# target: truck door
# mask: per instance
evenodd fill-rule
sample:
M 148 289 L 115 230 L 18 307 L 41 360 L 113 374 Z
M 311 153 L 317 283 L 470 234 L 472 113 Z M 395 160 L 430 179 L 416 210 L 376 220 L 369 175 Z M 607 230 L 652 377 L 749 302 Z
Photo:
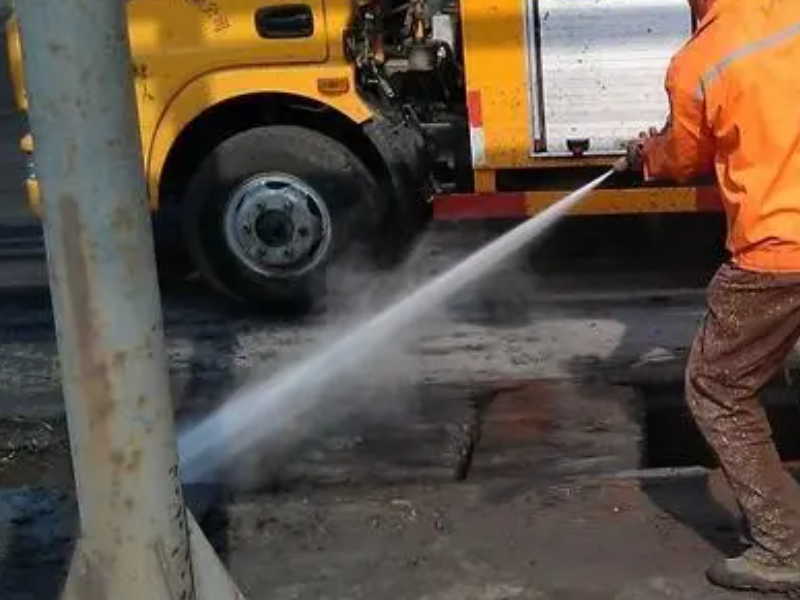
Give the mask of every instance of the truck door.
M 663 124 L 669 111 L 663 81 L 670 58 L 691 33 L 692 17 L 686 0 L 528 0 L 528 45 L 534 141 L 533 154 L 563 155 L 579 149 L 586 154 L 606 154 L 620 151 L 625 141 L 651 126 Z
M 264 64 L 323 62 L 328 58 L 328 41 L 324 0 L 184 0 L 166 3 L 160 0 L 136 0 L 129 5 L 129 20 L 131 31 L 131 42 L 136 59 L 150 64 L 155 71 L 168 71 L 170 76 L 178 78 L 183 73 L 193 76 L 197 73 L 233 66 Z

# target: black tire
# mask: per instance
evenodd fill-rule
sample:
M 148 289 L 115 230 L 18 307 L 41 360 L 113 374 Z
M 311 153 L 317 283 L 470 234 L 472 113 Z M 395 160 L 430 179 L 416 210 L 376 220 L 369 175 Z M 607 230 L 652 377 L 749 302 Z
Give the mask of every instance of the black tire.
M 185 240 L 194 263 L 208 283 L 226 294 L 270 308 L 297 311 L 307 310 L 324 296 L 326 266 L 353 241 L 366 239 L 377 230 L 386 210 L 385 202 L 372 175 L 358 158 L 339 142 L 314 131 L 294 126 L 266 126 L 248 130 L 233 136 L 217 146 L 202 163 L 190 182 L 183 203 L 183 221 Z M 243 219 L 242 229 L 249 236 L 242 244 L 230 222 L 240 223 L 234 215 L 245 214 L 246 200 L 236 199 L 251 182 L 289 175 L 292 197 L 308 192 L 304 204 L 295 202 L 293 210 L 272 209 L 269 204 L 258 204 L 257 211 L 246 214 L 276 214 L 280 223 L 262 227 L 260 215 L 254 222 Z M 297 241 L 294 211 L 299 211 L 302 218 L 311 215 L 323 224 L 310 237 L 321 236 L 321 242 L 308 251 L 305 259 L 279 269 L 266 258 L 255 258 L 247 252 L 280 252 L 280 243 L 287 235 Z M 258 195 L 263 188 L 255 186 L 253 194 Z M 271 189 L 272 184 L 264 182 L 265 189 Z M 330 227 L 323 227 L 326 218 Z

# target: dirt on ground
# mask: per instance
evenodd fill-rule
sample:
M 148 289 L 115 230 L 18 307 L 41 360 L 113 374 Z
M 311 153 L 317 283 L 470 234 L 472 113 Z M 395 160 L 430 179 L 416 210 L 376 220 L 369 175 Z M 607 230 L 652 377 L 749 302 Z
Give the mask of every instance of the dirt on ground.
M 401 420 L 345 420 L 300 445 L 278 465 L 272 456 L 250 456 L 247 480 L 229 480 L 210 489 L 186 488 L 187 499 L 248 599 L 355 599 L 362 598 L 503 600 L 508 599 L 729 599 L 750 597 L 716 590 L 704 582 L 703 569 L 711 560 L 740 550 L 736 512 L 727 487 L 689 422 L 674 388 L 571 381 L 501 382 L 478 393 L 459 386 L 414 387 L 405 391 L 408 407 Z M 4 523 L 0 597 L 21 600 L 54 598 L 63 578 L 77 527 L 64 420 L 2 420 L 3 456 L 0 461 L 0 522 Z M 767 397 L 772 414 L 784 419 L 792 412 L 794 394 L 784 382 L 775 382 Z M 667 461 L 673 468 L 652 467 Z

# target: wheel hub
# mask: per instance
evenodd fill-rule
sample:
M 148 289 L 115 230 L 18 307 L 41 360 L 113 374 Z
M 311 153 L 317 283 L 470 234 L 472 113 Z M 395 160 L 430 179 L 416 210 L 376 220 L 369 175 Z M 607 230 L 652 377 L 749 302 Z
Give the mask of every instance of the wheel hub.
M 271 173 L 256 176 L 246 181 L 234 189 L 226 206 L 224 218 L 225 239 L 231 251 L 250 268 L 263 275 L 299 275 L 311 269 L 321 261 L 329 249 L 331 238 L 331 220 L 326 205 L 316 191 L 299 179 L 287 174 Z
M 290 244 L 292 240 L 294 231 L 294 225 L 290 216 L 279 210 L 268 210 L 257 217 L 255 224 L 255 230 L 258 237 L 264 244 L 271 248 L 277 248 L 286 246 Z

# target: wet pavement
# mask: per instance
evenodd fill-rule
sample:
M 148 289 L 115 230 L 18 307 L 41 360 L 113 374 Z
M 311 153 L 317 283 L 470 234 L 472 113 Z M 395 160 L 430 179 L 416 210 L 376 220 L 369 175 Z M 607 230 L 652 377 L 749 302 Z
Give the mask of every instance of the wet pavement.
M 460 473 L 448 467 L 459 462 L 447 442 L 458 427 L 435 429 L 434 424 L 453 425 L 467 415 L 457 406 L 431 408 L 430 403 L 452 404 L 458 396 L 453 388 L 425 397 L 414 420 L 350 423 L 311 441 L 282 466 L 281 476 L 252 489 L 224 489 L 203 512 L 202 525 L 249 599 L 314 599 L 319 598 L 482 599 L 747 599 L 755 596 L 726 593 L 706 585 L 701 571 L 714 557 L 740 551 L 733 501 L 717 470 L 678 469 L 669 474 L 647 468 L 643 451 L 642 399 L 627 387 L 550 381 L 535 382 L 493 393 L 472 403 L 482 411 L 469 469 Z M 70 492 L 52 483 L 45 489 L 8 489 L 0 495 L 0 522 L 5 523 L 1 556 L 3 598 L 52 598 L 64 574 L 74 539 L 76 508 Z M 38 457 L 49 462 L 64 454 L 42 449 Z
M 703 581 L 702 570 L 714 557 L 738 551 L 735 513 L 728 492 L 688 416 L 679 386 L 687 349 L 703 308 L 703 282 L 713 270 L 713 254 L 693 262 L 691 254 L 664 257 L 657 243 L 642 241 L 637 223 L 610 223 L 599 240 L 595 223 L 567 225 L 542 245 L 430 314 L 389 350 L 380 365 L 353 381 L 341 381 L 326 405 L 338 409 L 319 414 L 283 442 L 258 448 L 224 478 L 201 522 L 249 598 L 548 599 L 747 598 L 714 590 Z M 7 236 L 0 265 L 20 275 L 17 284 L 8 279 L 0 299 L 0 484 L 3 521 L 0 598 L 51 599 L 63 576 L 75 532 L 75 507 L 52 321 L 42 259 L 32 235 L 24 241 Z M 404 267 L 386 272 L 356 262 L 343 272 L 327 307 L 303 318 L 290 319 L 260 314 L 219 299 L 193 280 L 163 280 L 162 286 L 173 389 L 180 424 L 202 417 L 240 384 L 275 372 L 382 305 L 386 299 L 435 274 L 500 231 L 501 226 L 434 225 Z M 798 459 L 796 392 L 791 368 L 772 387 L 767 398 L 786 459 Z
M 710 268 L 686 269 L 680 261 L 670 272 L 633 265 L 607 247 L 590 260 L 580 256 L 557 265 L 537 255 L 503 269 L 493 281 L 432 312 L 408 338 L 391 350 L 382 366 L 356 381 L 342 381 L 331 398 L 359 398 L 351 408 L 322 416 L 285 444 L 264 447 L 242 460 L 207 510 L 201 523 L 250 598 L 547 599 L 748 598 L 711 589 L 701 573 L 713 558 L 739 550 L 735 508 L 710 456 L 688 417 L 679 384 L 687 347 L 704 306 L 701 282 Z M 28 557 L 6 561 L 3 598 L 52 598 L 66 567 L 75 526 L 75 509 L 48 297 L 42 283 L 9 290 L 0 299 L 4 316 L 0 329 L 0 387 L 2 391 L 0 481 L 23 516 L 6 518 L 5 556 Z M 409 286 L 443 268 L 493 231 L 434 227 L 411 267 L 390 273 L 349 274 L 348 285 L 361 293 L 331 301 L 327 309 L 295 321 L 251 312 L 220 300 L 192 281 L 163 281 L 167 335 L 179 421 L 185 423 L 206 413 L 237 386 L 304 355 L 355 318 L 352 307 L 368 313 L 397 287 Z M 791 370 L 773 383 L 767 398 L 785 458 L 798 459 L 796 394 Z M 53 507 L 41 509 L 41 493 L 55 497 Z M 360 276 L 374 285 L 351 285 Z M 38 589 L 25 582 L 35 572 Z

